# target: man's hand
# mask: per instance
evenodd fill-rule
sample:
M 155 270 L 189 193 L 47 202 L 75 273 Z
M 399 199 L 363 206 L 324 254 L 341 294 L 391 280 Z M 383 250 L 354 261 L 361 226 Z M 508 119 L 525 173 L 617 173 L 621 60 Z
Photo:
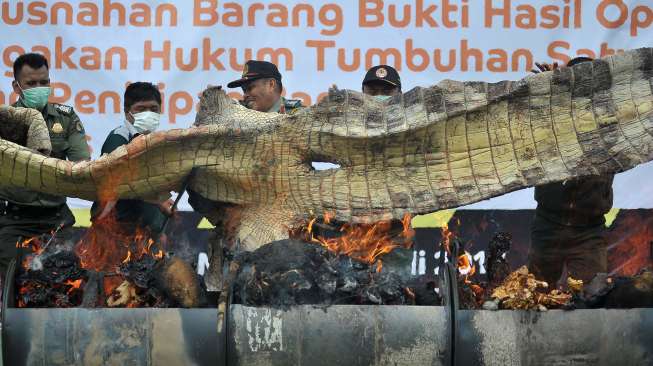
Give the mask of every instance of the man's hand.
M 537 74 L 543 72 L 552 71 L 558 69 L 559 66 L 557 62 L 556 62 L 552 64 L 544 63 L 535 63 L 537 69 L 532 69 L 531 72 Z
M 172 199 L 168 199 L 164 201 L 159 203 L 158 206 L 161 212 L 167 216 L 171 216 L 174 214 L 173 205 L 174 207 L 174 202 Z

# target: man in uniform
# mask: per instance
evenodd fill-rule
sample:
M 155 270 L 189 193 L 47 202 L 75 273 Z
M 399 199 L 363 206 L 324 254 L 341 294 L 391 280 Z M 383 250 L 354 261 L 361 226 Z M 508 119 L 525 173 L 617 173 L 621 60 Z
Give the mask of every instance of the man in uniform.
M 598 273 L 607 272 L 607 249 L 605 219 L 604 215 L 612 208 L 613 194 L 612 186 L 614 175 L 589 176 L 535 187 L 535 198 L 537 205 L 531 229 L 531 246 L 529 254 L 529 269 L 538 278 L 544 280 L 554 287 L 561 275 L 565 264 L 569 276 L 587 283 Z M 557 68 L 556 64 L 536 64 L 539 69 L 532 72 L 550 71 Z M 579 57 L 568 62 L 568 67 L 584 62 L 593 61 L 589 58 Z
M 110 153 L 122 145 L 126 145 L 138 136 L 148 134 L 155 131 L 159 125 L 161 114 L 161 94 L 156 86 L 148 82 L 136 82 L 130 84 L 126 89 L 124 96 L 124 123 L 110 132 L 103 145 L 101 151 L 102 155 Z M 146 230 L 151 237 L 157 238 L 162 232 L 166 216 L 171 214 L 172 200 L 167 200 L 157 204 L 135 199 L 126 199 L 117 201 L 103 202 L 104 206 L 100 207 L 99 202 L 94 202 L 91 210 L 93 221 L 105 218 L 111 213 L 119 223 L 126 223 L 125 229 L 132 231 L 138 228 Z
M 28 53 L 17 58 L 13 65 L 14 80 L 12 84 L 14 90 L 21 98 L 12 106 L 32 108 L 41 112 L 49 130 L 52 147 L 51 156 L 72 161 L 89 160 L 90 155 L 82 123 L 72 107 L 60 104 L 48 103 L 48 98 L 51 93 L 48 61 L 43 55 L 32 53 Z M 70 228 L 75 222 L 75 218 L 66 204 L 66 197 L 43 194 L 20 188 L 2 189 L 0 191 L 0 272 L 3 277 L 8 264 L 16 255 L 16 242 L 58 230 L 57 237 L 66 238 Z
M 362 83 L 362 90 L 364 94 L 374 96 L 381 100 L 384 100 L 392 96 L 401 94 L 401 81 L 398 72 L 393 68 L 387 65 L 378 65 L 369 69 L 366 74 Z
M 241 78 L 231 82 L 226 85 L 230 88 L 242 87 L 244 98 L 242 104 L 248 108 L 254 110 L 261 112 L 291 113 L 302 107 L 301 101 L 286 99 L 280 95 L 284 89 L 281 81 L 282 77 L 278 70 L 277 66 L 270 62 L 264 61 L 250 60 L 246 62 Z

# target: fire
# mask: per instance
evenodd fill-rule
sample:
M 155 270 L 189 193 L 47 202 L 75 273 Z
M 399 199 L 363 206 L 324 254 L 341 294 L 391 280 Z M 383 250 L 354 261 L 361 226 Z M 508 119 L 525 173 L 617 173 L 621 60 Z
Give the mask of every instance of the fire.
M 74 281 L 69 280 L 64 283 L 66 285 L 70 287 L 67 292 L 69 294 L 70 294 L 75 290 L 80 289 L 81 286 L 83 281 L 81 280 L 83 279 L 78 279 Z
M 458 270 L 461 275 L 465 276 L 465 280 L 474 275 L 476 271 L 476 268 L 473 262 L 472 256 L 469 252 L 465 251 L 465 253 L 459 256 L 457 263 Z
M 78 288 L 80 288 L 82 281 L 82 279 L 78 279 L 74 281 L 69 280 L 64 283 L 69 286 L 70 286 L 75 289 Z
M 122 262 L 122 263 L 126 263 L 130 261 L 131 259 L 131 251 L 128 250 L 127 252 L 127 256 L 126 257 Z
M 103 291 L 105 295 L 106 296 L 107 296 L 111 295 L 116 288 L 124 281 L 122 277 L 120 276 L 114 275 L 116 276 L 108 276 L 104 277 L 103 282 Z
M 328 238 L 314 235 L 314 228 L 318 218 L 313 218 L 307 222 L 304 230 L 306 234 L 305 240 L 320 244 L 334 253 L 347 255 L 355 259 L 372 265 L 376 265 L 376 271 L 381 272 L 383 264 L 379 257 L 400 247 L 409 248 L 412 244 L 412 239 L 415 234 L 410 225 L 411 221 L 411 214 L 405 214 L 402 220 L 402 230 L 399 236 L 403 239 L 399 243 L 395 239 L 396 235 L 391 234 L 392 222 L 388 221 L 383 221 L 372 224 L 345 224 L 340 227 L 339 231 L 343 235 L 333 238 Z M 330 223 L 334 216 L 329 213 L 325 213 L 323 222 L 326 224 Z
M 146 255 L 150 255 L 156 258 L 163 258 L 163 251 L 155 248 L 157 243 L 151 238 L 149 232 L 131 223 L 118 222 L 112 214 L 104 219 L 95 221 L 82 238 L 76 245 L 75 252 L 81 258 L 82 268 L 105 272 L 113 272 L 120 264 L 141 258 Z
M 310 220 L 307 225 L 307 232 L 310 234 L 314 233 L 313 232 L 313 226 L 315 223 L 317 219 L 318 218 L 314 218 Z
M 609 262 L 610 275 L 619 276 L 635 276 L 641 269 L 653 266 L 653 217 L 641 216 L 642 214 L 631 213 L 623 216 L 621 225 L 616 225 L 611 231 L 609 235 L 608 241 L 612 243 L 608 248 L 609 252 L 608 258 Z
M 453 236 L 453 232 L 449 230 L 448 223 L 446 223 L 442 226 L 441 231 L 441 241 L 440 245 L 444 247 L 446 253 L 450 254 L 451 252 L 451 241 Z
M 32 252 L 28 255 L 26 255 L 21 264 L 23 268 L 27 269 L 31 267 L 32 261 L 44 251 L 44 247 L 41 244 L 41 240 L 37 237 L 32 237 L 21 242 L 17 242 L 16 245 L 17 248 L 29 249 Z
M 325 224 L 330 224 L 332 219 L 333 219 L 335 215 L 333 213 L 329 212 L 325 212 L 323 216 L 323 220 Z
M 66 251 L 62 253 L 64 260 L 69 260 L 70 256 L 74 259 L 77 270 L 61 273 L 52 263 L 51 255 L 61 255 L 60 249 L 45 251 L 53 241 L 60 227 L 48 238 L 38 237 L 15 243 L 18 248 L 28 248 L 31 253 L 24 255 L 23 272 L 19 273 L 17 296 L 18 307 L 50 306 L 61 307 L 79 306 L 82 302 L 84 286 L 90 278 L 81 269 L 100 272 L 102 280 L 100 284 L 104 298 L 99 300 L 111 306 L 109 300 L 114 301 L 113 306 L 136 307 L 143 306 L 142 299 L 135 295 L 136 286 L 119 273 L 119 267 L 123 264 L 139 260 L 146 256 L 148 261 L 152 258 L 159 260 L 164 259 L 164 252 L 161 248 L 162 243 L 151 238 L 149 230 L 140 227 L 134 222 L 118 222 L 114 214 L 110 214 L 105 218 L 95 220 L 79 242 L 75 245 L 74 254 Z M 50 274 L 43 283 L 37 271 L 42 269 L 45 264 Z M 127 294 L 126 300 L 115 304 L 116 296 L 123 298 Z

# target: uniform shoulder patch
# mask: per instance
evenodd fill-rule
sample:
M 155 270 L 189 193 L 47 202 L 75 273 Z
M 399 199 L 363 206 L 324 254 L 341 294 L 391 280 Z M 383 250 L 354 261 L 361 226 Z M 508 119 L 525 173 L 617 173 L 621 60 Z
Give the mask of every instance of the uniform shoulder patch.
M 53 106 L 54 104 L 55 109 L 65 114 L 71 114 L 73 111 L 73 107 L 71 106 L 54 103 Z

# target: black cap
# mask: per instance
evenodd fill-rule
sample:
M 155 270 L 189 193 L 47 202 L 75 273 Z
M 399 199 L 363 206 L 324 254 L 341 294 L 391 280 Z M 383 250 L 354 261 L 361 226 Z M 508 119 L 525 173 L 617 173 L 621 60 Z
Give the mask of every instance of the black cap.
M 386 65 L 378 65 L 373 67 L 368 70 L 362 83 L 364 85 L 370 82 L 377 81 L 382 81 L 397 87 L 401 87 L 401 82 L 399 74 L 393 67 Z
M 233 81 L 227 84 L 227 87 L 232 88 L 236 88 L 254 80 L 264 78 L 272 78 L 281 81 L 281 76 L 276 65 L 266 61 L 248 60 L 244 67 L 241 79 Z

